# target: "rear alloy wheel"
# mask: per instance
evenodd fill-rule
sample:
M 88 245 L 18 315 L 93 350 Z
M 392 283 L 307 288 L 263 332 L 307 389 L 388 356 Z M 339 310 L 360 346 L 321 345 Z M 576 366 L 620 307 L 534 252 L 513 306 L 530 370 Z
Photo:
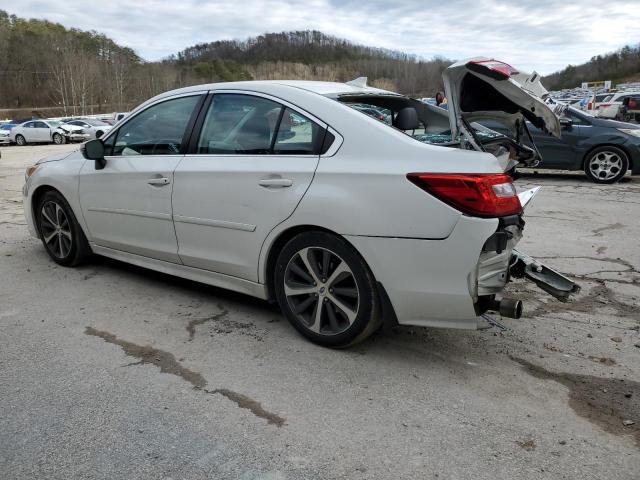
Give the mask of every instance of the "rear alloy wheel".
M 352 247 L 339 237 L 323 232 L 309 232 L 298 235 L 288 242 L 278 257 L 275 275 L 275 287 L 277 299 L 284 314 L 296 329 L 313 342 L 324 346 L 345 347 L 363 340 L 380 326 L 378 298 L 373 276 L 361 257 Z
M 56 263 L 66 266 L 76 266 L 89 256 L 91 251 L 85 236 L 66 200 L 58 192 L 50 191 L 43 195 L 36 207 L 36 215 L 38 227 L 44 247 L 49 255 Z
M 628 158 L 624 151 L 616 147 L 610 146 L 604 146 L 594 149 L 588 156 L 586 160 L 584 169 L 586 174 L 592 181 L 602 184 L 610 184 L 619 181 L 625 174 L 628 168 Z
M 15 140 L 17 145 L 20 146 L 26 146 L 27 144 L 25 137 L 22 135 L 16 135 Z
M 53 136 L 53 140 L 54 144 L 59 145 L 61 145 L 65 143 L 65 137 L 59 133 L 54 133 Z

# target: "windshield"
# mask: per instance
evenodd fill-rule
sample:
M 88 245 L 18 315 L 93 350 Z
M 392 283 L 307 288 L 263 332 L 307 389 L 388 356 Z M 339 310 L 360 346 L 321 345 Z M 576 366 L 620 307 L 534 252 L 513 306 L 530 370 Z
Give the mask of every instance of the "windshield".
M 58 127 L 63 123 L 59 121 L 54 121 L 48 120 L 48 124 L 52 127 Z
M 0 129 L 3 130 L 10 130 L 16 125 L 12 124 L 6 124 L 1 126 L 0 125 Z

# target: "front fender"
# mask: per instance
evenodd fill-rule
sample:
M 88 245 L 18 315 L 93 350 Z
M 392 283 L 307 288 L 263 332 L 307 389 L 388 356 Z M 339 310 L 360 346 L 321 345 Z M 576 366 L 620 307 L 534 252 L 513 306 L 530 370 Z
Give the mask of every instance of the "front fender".
M 41 163 L 38 169 L 26 182 L 23 188 L 23 199 L 26 219 L 30 227 L 30 233 L 34 234 L 39 237 L 33 216 L 33 203 L 34 195 L 42 188 L 52 188 L 60 192 L 66 200 L 71 208 L 87 239 L 91 241 L 90 235 L 83 217 L 78 195 L 79 187 L 79 172 L 86 160 L 77 152 L 62 161 L 52 161 Z

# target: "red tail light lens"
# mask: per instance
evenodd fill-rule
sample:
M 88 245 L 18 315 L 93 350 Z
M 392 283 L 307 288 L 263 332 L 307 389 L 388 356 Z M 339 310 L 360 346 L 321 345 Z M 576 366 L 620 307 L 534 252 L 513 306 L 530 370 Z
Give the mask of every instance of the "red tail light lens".
M 466 64 L 469 69 L 478 71 L 492 76 L 497 79 L 505 79 L 515 74 L 519 73 L 517 69 L 506 63 L 492 59 L 488 60 L 471 61 Z M 489 71 L 482 72 L 483 68 Z
M 522 207 L 511 179 L 507 174 L 445 174 L 411 173 L 406 177 L 418 187 L 465 214 L 476 217 L 492 218 L 518 214 L 522 214 Z
M 592 110 L 593 109 L 593 105 L 592 102 L 588 102 L 587 108 L 588 110 Z

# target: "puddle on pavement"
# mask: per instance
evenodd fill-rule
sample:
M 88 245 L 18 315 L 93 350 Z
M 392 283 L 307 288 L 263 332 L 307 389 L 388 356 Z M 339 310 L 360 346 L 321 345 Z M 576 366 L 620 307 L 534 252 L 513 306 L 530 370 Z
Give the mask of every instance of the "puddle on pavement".
M 195 333 L 195 328 L 198 326 L 208 322 L 218 320 L 224 318 L 228 314 L 228 310 L 224 309 L 221 305 L 217 305 L 222 312 L 206 317 L 196 318 L 189 321 L 186 329 L 189 334 L 189 341 L 193 340 Z
M 264 409 L 260 403 L 245 395 L 223 388 L 209 390 L 205 389 L 207 381 L 200 373 L 183 367 L 173 354 L 150 346 L 141 346 L 119 338 L 111 333 L 98 330 L 92 327 L 85 327 L 85 334 L 98 337 L 109 343 L 120 346 L 126 355 L 139 359 L 139 361 L 128 364 L 127 366 L 150 364 L 159 367 L 161 372 L 175 375 L 187 381 L 195 388 L 209 394 L 219 394 L 232 401 L 240 408 L 247 409 L 260 418 L 266 419 L 268 423 L 280 427 L 284 425 L 286 419 Z M 218 316 L 227 315 L 226 311 L 219 313 Z
M 577 414 L 585 418 L 605 431 L 617 435 L 634 435 L 636 446 L 640 448 L 640 383 L 632 381 L 612 378 L 608 379 L 587 375 L 551 372 L 539 366 L 517 357 L 510 357 L 524 367 L 527 372 L 536 378 L 553 380 L 569 388 L 569 405 Z M 634 424 L 626 426 L 623 422 L 631 419 Z
M 127 355 L 141 360 L 128 365 L 134 365 L 153 364 L 160 368 L 161 372 L 175 375 L 180 377 L 187 381 L 197 388 L 204 388 L 207 383 L 203 376 L 199 373 L 184 367 L 178 362 L 173 354 L 148 346 L 141 346 L 118 338 L 114 335 L 107 332 L 97 330 L 91 327 L 86 327 L 85 334 L 100 337 L 105 341 L 120 346 Z
M 260 403 L 242 394 L 226 389 L 204 390 L 210 394 L 219 394 L 236 403 L 241 408 L 250 410 L 254 415 L 267 420 L 269 424 L 273 424 L 280 428 L 285 423 L 285 419 L 277 415 L 263 409 Z

